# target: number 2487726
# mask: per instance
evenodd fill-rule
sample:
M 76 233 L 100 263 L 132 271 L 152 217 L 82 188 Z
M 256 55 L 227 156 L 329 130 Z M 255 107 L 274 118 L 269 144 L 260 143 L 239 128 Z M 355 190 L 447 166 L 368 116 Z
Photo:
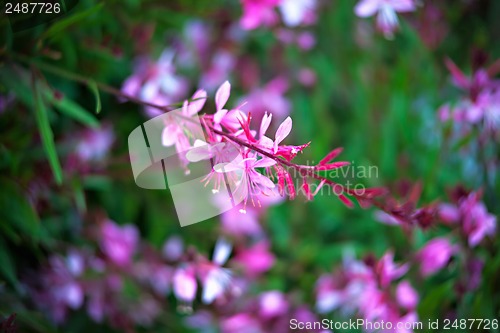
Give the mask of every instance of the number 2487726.
M 30 13 L 47 14 L 56 14 L 60 13 L 61 9 L 60 3 L 47 3 L 37 2 L 15 3 L 11 3 L 7 2 L 5 5 L 5 14 L 19 14 L 21 13 L 26 14 Z

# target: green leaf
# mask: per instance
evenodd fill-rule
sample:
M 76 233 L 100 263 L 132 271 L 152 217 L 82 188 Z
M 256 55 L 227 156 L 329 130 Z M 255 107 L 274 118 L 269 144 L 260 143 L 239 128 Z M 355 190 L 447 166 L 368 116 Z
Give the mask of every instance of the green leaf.
M 52 90 L 43 86 L 38 86 L 37 89 L 39 89 L 43 95 L 44 98 L 48 101 L 62 113 L 78 121 L 84 125 L 95 128 L 99 126 L 99 122 L 95 117 L 82 107 L 66 97 L 56 98 Z M 29 86 L 27 74 L 25 71 L 19 70 L 20 72 L 5 68 L 0 71 L 0 78 L 18 97 L 23 103 L 30 107 L 35 107 L 33 95 Z M 16 80 L 11 80 L 10 77 L 16 77 Z
M 65 33 L 68 28 L 73 25 L 77 23 L 82 21 L 101 9 L 104 3 L 101 3 L 87 10 L 72 15 L 60 20 L 55 23 L 43 33 L 40 39 L 42 40 L 57 37 L 60 33 Z
M 88 84 L 90 89 L 93 93 L 95 97 L 96 101 L 96 111 L 95 109 L 96 114 L 99 114 L 101 110 L 101 103 L 99 91 L 97 85 L 95 81 L 89 81 L 89 83 Z
M 8 249 L 5 245 L 5 240 L 0 238 L 0 261 L 1 263 L 0 268 L 0 272 L 3 277 L 9 282 L 13 285 L 17 285 L 16 272 L 16 268 L 14 262 L 10 253 Z
M 53 173 L 55 180 L 57 184 L 62 184 L 63 176 L 61 166 L 57 154 L 52 130 L 49 121 L 46 108 L 41 99 L 39 91 L 38 86 L 35 82 L 33 85 L 33 98 L 35 106 L 34 110 L 38 127 L 41 135 L 43 146 Z
M 26 197 L 17 183 L 7 179 L 0 179 L 0 188 L 3 188 L 0 192 L 0 207 L 8 207 L 8 209 L 0 209 L 0 218 L 3 227 L 12 227 L 23 234 L 31 237 L 37 240 L 40 236 L 40 222 L 35 210 Z
M 69 99 L 65 97 L 60 98 L 56 98 L 50 90 L 46 89 L 43 92 L 46 99 L 58 110 L 62 113 L 72 118 L 86 126 L 95 128 L 99 126 L 99 121 L 91 114 L 86 110 L 76 103 Z

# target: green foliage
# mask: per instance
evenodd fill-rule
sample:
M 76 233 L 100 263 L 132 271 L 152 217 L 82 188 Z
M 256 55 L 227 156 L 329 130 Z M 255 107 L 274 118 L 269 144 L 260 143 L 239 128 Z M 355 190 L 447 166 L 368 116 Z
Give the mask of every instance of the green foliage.
M 0 18 L 0 95 L 14 94 L 15 99 L 0 117 L 0 299 L 4 281 L 6 292 L 21 300 L 19 267 L 36 268 L 62 242 L 77 244 L 86 243 L 79 231 L 83 225 L 92 226 L 94 215 L 104 215 L 121 223 L 136 223 L 143 238 L 158 250 L 168 236 L 181 233 L 186 242 L 208 253 L 217 238 L 219 222 L 215 219 L 180 229 L 169 191 L 146 191 L 135 186 L 128 162 L 127 137 L 132 130 L 146 120 L 137 104 L 122 102 L 108 93 L 111 86 L 117 89 L 132 72 L 136 55 L 147 53 L 156 58 L 169 43 L 181 34 L 185 22 L 194 19 L 207 20 L 222 29 L 229 17 L 235 22 L 241 13 L 239 2 L 186 0 L 163 1 L 115 0 L 105 1 L 81 0 L 77 6 L 59 20 L 16 33 L 11 31 L 5 18 Z M 436 109 L 444 102 L 459 97 L 457 91 L 449 89 L 449 75 L 442 61 L 445 55 L 457 61 L 461 68 L 469 68 L 469 54 L 475 45 L 485 48 L 494 60 L 500 56 L 498 12 L 500 1 L 486 1 L 471 13 L 462 12 L 460 5 L 449 2 L 449 36 L 434 50 L 424 45 L 413 25 L 405 22 L 392 42 L 374 34 L 362 43 L 363 22 L 353 14 L 354 1 L 329 1 L 319 13 L 318 24 L 311 29 L 318 42 L 311 51 L 304 52 L 294 45 L 282 46 L 271 31 L 255 31 L 235 53 L 249 55 L 258 63 L 261 85 L 271 80 L 285 63 L 292 78 L 301 67 L 313 68 L 318 82 L 312 87 L 304 87 L 293 81 L 287 96 L 291 102 L 294 131 L 289 143 L 313 142 L 299 159 L 317 161 L 334 147 L 344 146 L 341 159 L 379 168 L 377 177 L 359 180 L 366 186 L 393 185 L 397 180 L 422 181 L 424 185 L 421 202 L 427 203 L 446 198 L 446 189 L 460 183 L 474 190 L 483 184 L 475 177 L 465 177 L 463 159 L 448 161 L 470 143 L 475 132 L 448 147 L 445 129 L 437 125 Z M 319 196 L 312 202 L 297 201 L 272 207 L 261 219 L 278 261 L 263 283 L 262 289 L 302 290 L 301 298 L 313 305 L 314 283 L 319 275 L 339 265 L 346 251 L 351 250 L 359 256 L 371 253 L 379 255 L 390 249 L 406 254 L 411 246 L 419 247 L 436 230 L 414 235 L 409 245 L 400 230 L 374 221 L 373 210 L 347 209 L 332 196 Z M 113 124 L 116 135 L 109 168 L 92 174 L 76 174 L 64 169 L 76 146 L 68 138 L 88 128 L 98 128 L 104 124 Z M 484 282 L 476 294 L 469 296 L 460 307 L 462 317 L 498 317 L 500 260 L 493 258 L 500 248 L 496 243 L 479 253 L 489 260 L 484 272 Z M 58 332 L 111 331 L 106 327 L 94 327 L 82 313 L 60 331 L 28 306 L 0 304 L 0 315 L 16 310 L 20 324 L 28 332 Z M 421 295 L 419 314 L 422 318 L 436 318 L 453 305 L 451 277 L 443 276 L 417 286 Z M 181 318 L 170 307 L 164 317 L 167 322 L 151 331 L 162 332 L 167 326 L 174 332 L 182 332 Z M 490 211 L 499 212 L 500 180 L 498 176 L 496 182 L 488 191 L 494 199 L 489 204 Z M 35 209 L 29 200 L 34 178 L 42 184 L 37 193 L 43 205 Z M 152 26 L 152 37 L 142 44 L 133 33 L 135 28 Z M 126 284 L 125 298 L 137 295 L 134 285 Z M 201 73 L 184 73 L 198 83 Z M 243 92 L 235 88 L 234 96 Z

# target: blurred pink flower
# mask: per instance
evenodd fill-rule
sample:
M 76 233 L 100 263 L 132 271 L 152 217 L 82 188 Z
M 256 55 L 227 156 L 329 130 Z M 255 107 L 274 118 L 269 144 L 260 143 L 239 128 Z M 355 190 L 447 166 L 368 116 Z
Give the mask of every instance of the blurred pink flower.
M 200 86 L 206 89 L 210 92 L 214 91 L 220 84 L 220 82 L 224 82 L 230 75 L 236 65 L 237 60 L 234 54 L 228 51 L 224 50 L 218 50 L 213 56 L 210 63 L 209 67 L 204 71 L 200 80 Z
M 284 24 L 290 27 L 295 27 L 302 24 L 313 24 L 316 20 L 315 10 L 317 5 L 317 0 L 282 0 L 279 6 Z
M 268 82 L 264 87 L 255 89 L 242 99 L 248 102 L 248 111 L 252 113 L 252 117 L 258 124 L 266 112 L 268 112 L 276 117 L 280 120 L 289 115 L 290 113 L 291 105 L 289 101 L 285 96 L 289 86 L 288 80 L 284 77 L 279 76 Z
M 184 251 L 184 244 L 182 239 L 178 236 L 173 236 L 166 240 L 166 241 L 163 246 L 162 251 L 163 257 L 170 261 L 175 261 L 179 260 L 182 255 Z
M 464 233 L 466 234 L 468 238 L 469 246 L 474 247 L 480 243 L 485 236 L 489 235 L 493 236 L 496 231 L 496 217 L 488 212 L 484 203 L 480 202 L 478 193 L 471 193 L 461 202 L 459 208 L 462 215 L 462 225 Z
M 269 248 L 269 244 L 265 241 L 261 241 L 248 248 L 239 249 L 234 259 L 235 262 L 239 263 L 243 269 L 246 275 L 250 277 L 256 277 L 269 270 L 274 264 L 275 260 L 275 256 L 270 252 Z
M 270 291 L 264 293 L 260 295 L 259 304 L 259 313 L 262 317 L 266 318 L 270 318 L 278 316 L 285 314 L 288 310 L 289 304 L 282 292 L 276 291 Z
M 221 323 L 221 333 L 264 333 L 265 331 L 260 325 L 258 319 L 254 318 L 249 314 L 245 313 L 239 313 L 224 319 Z
M 243 9 L 243 15 L 240 20 L 240 24 L 243 29 L 248 30 L 252 30 L 257 28 L 261 26 L 270 26 L 274 25 L 277 21 L 277 15 L 274 9 L 279 5 L 282 0 L 241 0 L 242 5 Z
M 185 168 L 189 162 L 186 157 L 186 153 L 191 149 L 191 144 L 187 133 L 191 133 L 197 130 L 194 124 L 183 118 L 191 118 L 198 114 L 204 106 L 207 96 L 207 92 L 201 89 L 195 92 L 192 97 L 192 101 L 185 100 L 182 107 L 181 112 L 182 117 L 175 114 L 167 114 L 164 119 L 164 128 L 161 135 L 162 145 L 166 147 L 175 146 L 177 152 L 181 163 Z
M 36 305 L 45 312 L 46 310 L 56 323 L 60 323 L 65 320 L 69 309 L 78 309 L 82 307 L 84 300 L 84 287 L 82 283 L 79 279 L 84 269 L 83 255 L 75 250 L 71 250 L 66 257 L 56 256 L 51 256 L 47 264 L 36 279 L 36 281 L 30 281 L 39 287 L 31 290 L 33 299 Z
M 140 98 L 148 102 L 155 103 L 162 105 L 168 105 L 176 102 L 184 96 L 188 87 L 186 79 L 175 74 L 175 67 L 173 63 L 174 51 L 166 49 L 161 55 L 157 62 L 153 62 L 148 59 L 140 59 L 134 69 L 134 73 L 126 79 L 122 86 L 122 93 Z M 146 107 L 145 111 L 149 117 L 154 117 L 163 113 L 156 108 Z
M 462 229 L 463 234 L 467 237 L 470 248 L 478 245 L 486 235 L 494 236 L 496 229 L 497 218 L 488 212 L 486 207 L 483 202 L 480 201 L 480 192 L 473 192 L 459 199 L 457 205 L 449 204 L 442 204 L 439 206 L 438 215 L 443 222 L 450 225 L 459 225 Z
M 297 79 L 303 86 L 308 87 L 314 86 L 317 80 L 317 77 L 315 71 L 309 68 L 304 67 L 306 68 L 302 68 L 299 70 Z
M 472 75 L 468 76 L 458 68 L 452 60 L 446 59 L 445 64 L 451 74 L 453 83 L 459 88 L 467 92 L 467 96 L 465 96 L 455 105 L 446 104 L 441 107 L 438 112 L 441 121 L 447 121 L 451 119 L 457 122 L 463 122 L 471 124 L 476 124 L 484 120 L 485 127 L 495 131 L 500 129 L 500 82 L 493 77 L 500 71 L 498 66 L 493 65 L 487 69 L 478 69 Z
M 438 210 L 438 215 L 440 219 L 444 222 L 448 224 L 454 224 L 458 222 L 460 218 L 460 213 L 459 209 L 455 205 L 447 203 L 444 203 L 439 205 Z
M 431 275 L 435 273 L 447 265 L 452 255 L 458 251 L 457 247 L 451 244 L 447 238 L 435 238 L 427 243 L 422 249 L 418 252 L 417 257 L 421 264 L 420 269 L 423 276 L 427 276 Z
M 83 132 L 77 144 L 76 149 L 76 153 L 79 159 L 84 162 L 97 161 L 102 160 L 106 155 L 110 149 L 113 143 L 114 139 L 114 134 L 111 126 L 105 125 L 95 129 L 88 129 Z
M 221 216 L 222 227 L 223 231 L 235 236 L 246 235 L 250 236 L 255 235 L 259 235 L 263 232 L 258 220 L 258 214 L 257 210 L 250 206 L 246 211 L 246 214 L 241 214 L 236 207 L 228 211 L 223 213 Z
M 229 288 L 231 281 L 231 272 L 229 269 L 221 267 L 227 262 L 232 250 L 232 245 L 227 240 L 220 238 L 216 243 L 211 263 L 203 264 L 199 270 L 200 279 L 203 285 L 202 300 L 206 305 L 211 303 L 220 296 Z
M 393 260 L 394 256 L 393 252 L 389 251 L 380 259 L 376 265 L 375 270 L 377 274 L 380 283 L 383 288 L 387 287 L 392 281 L 399 278 L 407 272 L 409 268 L 408 264 L 400 265 L 396 265 Z
M 102 250 L 109 259 L 115 264 L 122 267 L 127 266 L 131 263 L 134 254 L 139 240 L 139 235 L 138 231 L 134 225 L 130 225 L 119 226 L 111 220 L 107 220 L 101 227 L 101 237 L 100 244 Z
M 187 265 L 177 269 L 174 274 L 172 279 L 173 289 L 174 294 L 177 299 L 188 304 L 192 303 L 196 296 L 197 288 L 197 283 L 195 273 L 195 268 L 191 265 Z
M 312 49 L 316 43 L 316 40 L 314 35 L 310 32 L 301 32 L 297 37 L 297 44 L 302 50 L 306 51 Z
M 396 289 L 396 297 L 398 302 L 401 306 L 407 310 L 415 310 L 419 300 L 418 294 L 408 281 L 405 280 L 399 283 Z
M 412 0 L 360 0 L 354 10 L 357 16 L 362 17 L 368 17 L 377 14 L 377 28 L 383 33 L 386 38 L 392 38 L 393 34 L 397 29 L 399 25 L 397 14 L 397 12 L 410 12 L 416 10 L 416 3 Z

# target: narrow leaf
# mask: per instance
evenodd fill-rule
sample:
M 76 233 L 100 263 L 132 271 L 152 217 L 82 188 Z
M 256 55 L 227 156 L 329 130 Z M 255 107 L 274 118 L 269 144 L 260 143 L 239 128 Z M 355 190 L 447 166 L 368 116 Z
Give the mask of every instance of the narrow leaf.
M 102 9 L 103 3 L 101 3 L 87 10 L 72 15 L 60 20 L 55 23 L 43 33 L 40 39 L 46 39 L 54 37 L 60 34 L 65 33 L 68 28 L 73 25 L 88 18 L 89 16 L 98 11 Z
M 37 123 L 40 133 L 42 140 L 43 146 L 50 164 L 55 180 L 57 184 L 62 184 L 63 176 L 61 166 L 57 155 L 52 129 L 51 129 L 46 109 L 43 103 L 38 89 L 38 85 L 34 81 L 33 87 L 33 91 L 34 109 Z
M 51 90 L 46 89 L 44 92 L 44 96 L 57 110 L 66 115 L 72 118 L 86 126 L 97 128 L 99 124 L 98 120 L 91 114 L 86 110 L 79 105 L 66 97 L 56 98 Z
M 90 89 L 93 93 L 95 97 L 96 103 L 96 108 L 95 113 L 98 114 L 100 113 L 101 109 L 101 103 L 99 91 L 97 85 L 95 81 L 89 81 L 88 85 Z

